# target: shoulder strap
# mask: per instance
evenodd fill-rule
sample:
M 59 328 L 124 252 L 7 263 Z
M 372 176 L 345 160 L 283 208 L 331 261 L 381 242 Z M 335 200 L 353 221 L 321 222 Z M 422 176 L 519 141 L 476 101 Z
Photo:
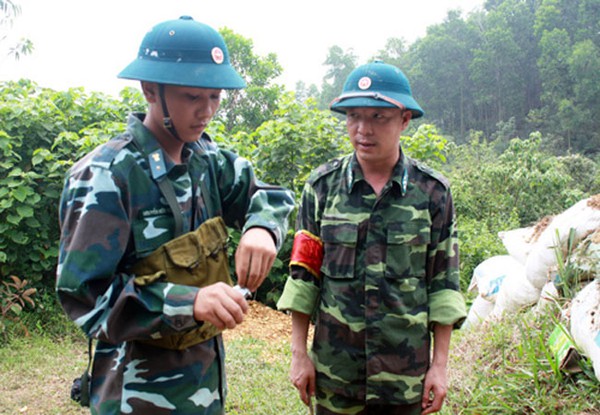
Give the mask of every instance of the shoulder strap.
M 152 174 L 153 179 L 154 179 L 172 211 L 175 223 L 175 237 L 179 236 L 183 234 L 183 217 L 181 210 L 177 201 L 174 189 L 170 181 L 166 179 L 166 168 L 163 155 L 162 150 L 158 149 L 148 156 L 148 160 Z
M 92 352 L 93 338 L 89 336 L 88 341 L 88 364 L 86 369 L 84 373 L 81 378 L 81 399 L 80 404 L 85 407 L 89 407 L 90 403 L 90 384 L 91 376 L 90 372 L 92 360 Z
M 162 150 L 158 149 L 148 155 L 148 161 L 153 179 L 156 183 L 163 196 L 164 196 L 172 212 L 175 224 L 175 228 L 174 233 L 175 237 L 179 236 L 183 234 L 183 216 L 181 210 L 177 201 L 174 189 L 171 183 L 167 178 L 167 171 Z M 145 155 L 142 147 L 139 143 L 136 137 L 132 134 L 132 140 L 134 144 L 141 153 Z

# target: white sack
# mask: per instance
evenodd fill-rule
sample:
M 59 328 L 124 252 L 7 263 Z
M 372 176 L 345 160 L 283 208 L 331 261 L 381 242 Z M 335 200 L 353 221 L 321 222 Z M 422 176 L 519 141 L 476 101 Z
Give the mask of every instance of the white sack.
M 575 229 L 575 245 L 589 234 L 600 227 L 600 207 L 598 206 L 600 194 L 591 198 L 582 200 L 554 218 L 548 226 L 541 234 L 530 250 L 525 266 L 527 278 L 531 284 L 539 290 L 550 280 L 550 271 L 557 266 L 555 246 L 565 253 L 570 230 Z
M 479 294 L 488 301 L 495 302 L 496 297 L 505 278 L 510 274 L 523 272 L 523 265 L 510 255 L 499 255 L 487 259 L 482 262 L 474 269 L 472 278 L 468 290 L 471 291 L 478 289 Z
M 521 265 L 521 268 L 507 275 L 502 284 L 497 295 L 494 308 L 489 316 L 496 318 L 502 317 L 503 314 L 516 312 L 521 308 L 535 304 L 539 299 L 541 291 L 533 286 L 526 277 L 525 272 L 525 267 Z
M 570 332 L 575 343 L 582 353 L 590 359 L 593 365 L 595 376 L 600 380 L 600 279 L 596 279 L 584 287 L 574 298 L 571 306 L 570 327 Z
M 533 238 L 534 227 L 528 227 L 524 228 L 520 228 L 507 231 L 502 231 L 498 233 L 498 235 L 507 251 L 509 255 L 514 258 L 522 264 L 525 264 L 526 260 L 533 245 L 532 237 Z
M 491 302 L 485 299 L 480 295 L 478 295 L 473 302 L 470 308 L 466 319 L 461 328 L 466 329 L 472 328 L 477 326 L 487 319 L 487 317 L 490 313 L 494 307 L 494 303 Z

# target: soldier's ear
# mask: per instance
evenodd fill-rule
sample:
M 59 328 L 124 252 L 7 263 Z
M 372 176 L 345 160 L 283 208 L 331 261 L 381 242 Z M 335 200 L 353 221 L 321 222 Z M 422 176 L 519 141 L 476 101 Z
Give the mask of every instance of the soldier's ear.
M 404 129 L 406 129 L 408 127 L 409 123 L 412 118 L 412 112 L 409 110 L 404 110 L 402 113 L 403 130 Z
M 151 104 L 157 103 L 159 100 L 158 84 L 151 82 L 141 81 L 141 85 L 142 91 L 147 102 Z

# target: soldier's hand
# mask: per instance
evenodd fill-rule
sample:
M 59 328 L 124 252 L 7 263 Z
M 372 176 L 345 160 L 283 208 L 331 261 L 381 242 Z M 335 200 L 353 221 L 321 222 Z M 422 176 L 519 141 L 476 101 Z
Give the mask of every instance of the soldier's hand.
M 235 254 L 235 263 L 236 273 L 239 285 L 247 288 L 254 292 L 258 289 L 268 274 L 277 256 L 277 251 L 273 237 L 269 231 L 263 228 L 255 227 L 246 231 L 242 236 Z
M 198 321 L 204 321 L 209 322 L 220 329 L 232 329 L 243 321 L 244 316 L 247 312 L 249 307 L 243 295 L 225 283 L 220 282 L 201 288 L 196 296 L 194 303 L 194 318 Z
M 447 379 L 446 368 L 443 366 L 436 366 L 434 363 L 427 372 L 425 378 L 422 402 L 422 407 L 423 411 L 420 413 L 423 415 L 439 412 L 443 405 L 444 400 L 447 394 Z
M 310 406 L 311 404 L 311 398 L 315 393 L 315 381 L 316 377 L 314 364 L 308 355 L 304 352 L 302 353 L 292 353 L 292 360 L 290 372 L 290 380 L 294 386 L 299 390 L 300 397 L 304 404 Z

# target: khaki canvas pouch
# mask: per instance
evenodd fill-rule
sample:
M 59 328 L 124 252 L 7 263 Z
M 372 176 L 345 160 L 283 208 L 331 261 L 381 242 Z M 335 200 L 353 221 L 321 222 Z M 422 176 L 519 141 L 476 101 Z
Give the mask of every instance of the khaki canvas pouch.
M 232 285 L 227 252 L 228 242 L 228 235 L 226 225 L 221 217 L 215 217 L 206 221 L 195 231 L 189 232 L 162 245 L 148 256 L 140 260 L 133 266 L 132 271 L 136 276 L 135 283 L 140 286 L 148 285 L 157 282 L 168 282 L 201 288 L 219 282 L 223 282 Z M 206 321 L 202 325 L 192 330 L 155 339 L 145 340 L 141 342 L 164 348 L 181 350 L 210 339 L 222 331 Z

